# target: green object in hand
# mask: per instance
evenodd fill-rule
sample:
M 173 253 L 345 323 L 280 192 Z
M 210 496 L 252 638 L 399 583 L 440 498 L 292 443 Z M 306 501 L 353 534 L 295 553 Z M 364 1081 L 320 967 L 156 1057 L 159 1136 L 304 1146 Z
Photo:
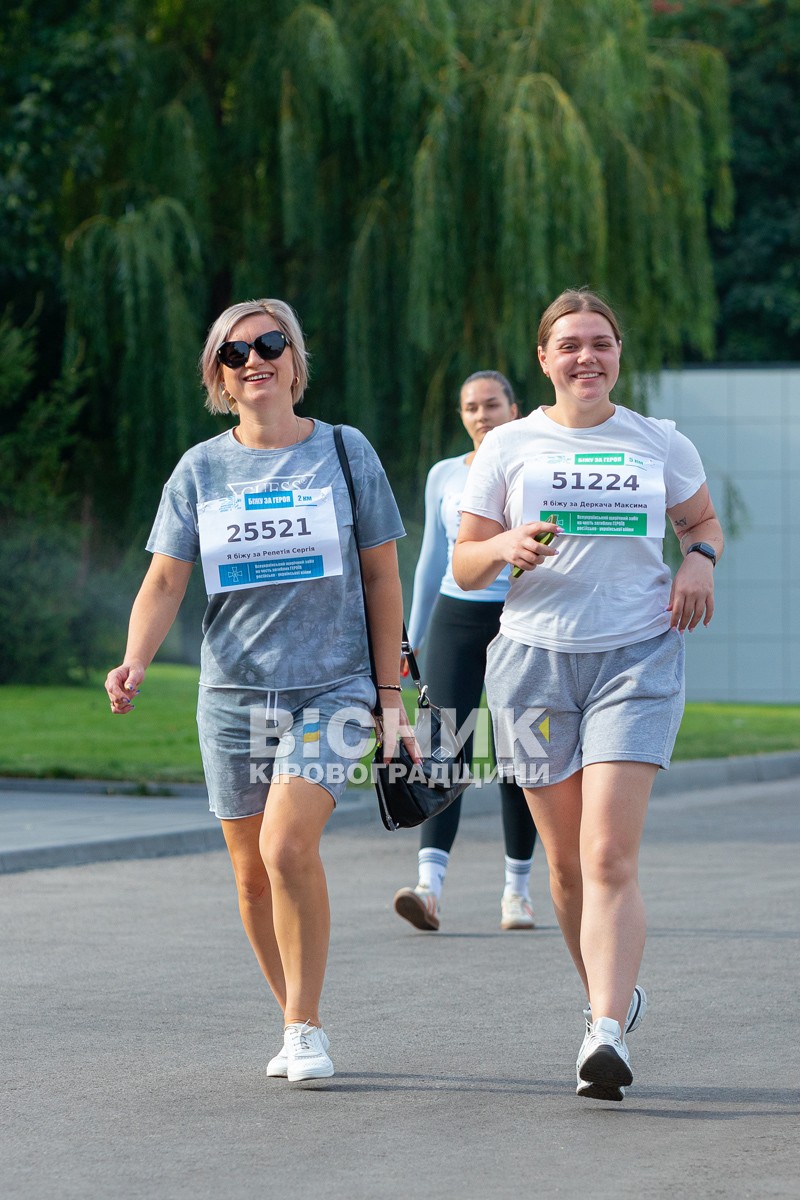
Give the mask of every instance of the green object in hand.
M 556 535 L 555 532 L 547 531 L 542 533 L 535 535 L 534 540 L 539 543 L 545 545 L 549 545 L 554 539 Z M 511 578 L 519 578 L 523 572 L 523 568 L 515 566 L 511 572 Z M 551 522 L 556 520 L 556 513 L 551 513 L 543 519 L 546 521 Z

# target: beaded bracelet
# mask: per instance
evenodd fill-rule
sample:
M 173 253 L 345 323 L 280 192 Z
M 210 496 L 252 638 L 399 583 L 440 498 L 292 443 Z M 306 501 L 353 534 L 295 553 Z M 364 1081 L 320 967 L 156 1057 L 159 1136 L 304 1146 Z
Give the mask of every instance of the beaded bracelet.
M 379 690 L 392 690 L 396 691 L 401 692 L 402 690 L 401 686 L 397 685 L 377 685 Z

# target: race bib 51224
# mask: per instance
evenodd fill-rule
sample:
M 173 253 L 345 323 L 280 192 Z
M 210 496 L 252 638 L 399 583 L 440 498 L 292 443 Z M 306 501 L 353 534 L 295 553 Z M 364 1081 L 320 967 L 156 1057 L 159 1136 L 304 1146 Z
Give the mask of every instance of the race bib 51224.
M 663 538 L 665 533 L 665 491 L 663 464 L 660 460 L 620 450 L 594 453 L 543 453 L 526 463 L 523 481 L 523 513 L 525 522 L 552 518 L 569 534 L 581 536 L 617 535 Z

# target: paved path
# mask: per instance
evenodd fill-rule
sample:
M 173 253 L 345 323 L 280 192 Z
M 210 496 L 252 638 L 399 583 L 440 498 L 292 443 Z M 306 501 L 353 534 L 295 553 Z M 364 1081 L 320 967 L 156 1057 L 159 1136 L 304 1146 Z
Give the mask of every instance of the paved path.
M 82 781 L 0 779 L 0 873 L 123 859 L 194 853 L 224 846 L 218 820 L 208 813 L 206 789 L 198 786 L 180 785 L 153 786 L 147 795 L 124 785 Z M 679 763 L 656 777 L 655 796 L 725 784 L 768 781 L 800 775 L 800 751 L 720 760 L 716 759 Z M 337 826 L 374 820 L 375 798 L 370 786 L 348 790 L 333 819 Z M 464 811 L 474 816 L 498 811 L 498 786 L 490 785 L 480 789 L 472 787 L 464 799 Z
M 0 1186 L 4 1200 L 141 1200 L 248 1200 L 255 1196 L 336 1200 L 481 1200 L 510 1197 L 622 1198 L 795 1197 L 800 1176 L 797 1005 L 800 894 L 798 778 L 761 783 L 735 782 L 704 791 L 660 790 L 651 806 L 641 861 L 651 929 L 641 978 L 651 998 L 647 1020 L 630 1041 L 636 1082 L 622 1106 L 578 1100 L 574 1094 L 574 1059 L 581 1037 L 581 997 L 552 915 L 541 854 L 533 872 L 537 931 L 503 935 L 498 928 L 502 851 L 497 813 L 465 818 L 449 871 L 441 934 L 417 934 L 391 912 L 392 891 L 414 879 L 416 835 L 384 833 L 370 808 L 336 815 L 323 843 L 335 919 L 324 1012 L 338 1074 L 331 1080 L 302 1086 L 265 1078 L 264 1063 L 280 1042 L 280 1025 L 240 929 L 229 863 L 224 851 L 9 873 L 1 877 L 0 992 L 2 996 Z

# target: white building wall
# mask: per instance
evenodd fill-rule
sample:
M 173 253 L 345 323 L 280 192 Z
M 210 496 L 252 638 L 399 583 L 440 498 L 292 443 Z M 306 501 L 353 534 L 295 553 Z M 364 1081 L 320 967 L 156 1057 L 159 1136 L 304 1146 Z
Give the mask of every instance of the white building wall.
M 663 372 L 649 406 L 650 415 L 671 418 L 696 445 L 703 460 L 712 496 L 721 516 L 725 477 L 735 484 L 747 510 L 745 530 L 727 542 L 725 554 L 716 569 L 716 613 L 709 627 L 687 635 L 687 699 L 700 700 L 800 703 L 800 419 L 800 367 L 688 368 Z

